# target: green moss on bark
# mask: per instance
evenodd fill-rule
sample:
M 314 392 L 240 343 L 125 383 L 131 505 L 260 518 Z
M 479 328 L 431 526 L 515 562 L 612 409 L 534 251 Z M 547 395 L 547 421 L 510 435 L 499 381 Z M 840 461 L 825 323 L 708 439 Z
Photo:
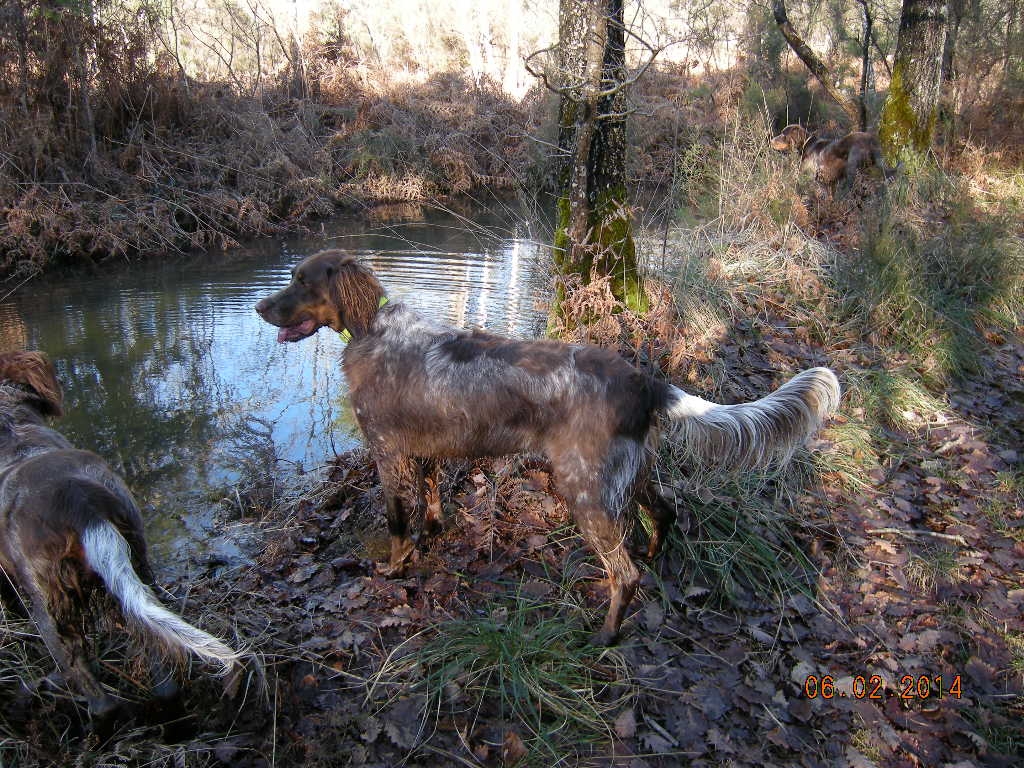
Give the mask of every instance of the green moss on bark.
M 932 108 L 927 115 L 916 115 L 911 102 L 911 95 L 905 85 L 905 72 L 901 63 L 894 68 L 889 94 L 883 110 L 879 127 L 879 138 L 885 152 L 887 161 L 894 164 L 909 152 L 921 154 L 927 152 L 930 146 L 938 111 Z
M 558 199 L 556 206 L 556 226 L 553 241 L 553 259 L 560 272 L 567 261 L 570 242 L 568 233 L 570 217 L 570 204 L 567 196 L 563 196 Z
M 632 235 L 632 223 L 628 215 L 627 196 L 624 186 L 609 187 L 598 195 L 593 218 L 594 243 L 599 259 L 599 272 L 610 276 L 613 295 L 628 308 L 636 312 L 645 312 L 648 308 L 647 297 L 638 271 L 635 242 Z
M 626 205 L 626 191 L 624 186 L 608 188 L 598 195 L 588 219 L 589 242 L 573 248 L 569 232 L 571 211 L 568 196 L 558 199 L 553 260 L 560 275 L 578 274 L 586 284 L 594 273 L 609 277 L 612 295 L 625 306 L 634 312 L 646 312 L 649 304 L 637 266 L 636 248 L 632 233 L 632 225 Z M 561 302 L 564 298 L 564 286 L 560 283 L 556 288 L 554 312 L 560 314 Z

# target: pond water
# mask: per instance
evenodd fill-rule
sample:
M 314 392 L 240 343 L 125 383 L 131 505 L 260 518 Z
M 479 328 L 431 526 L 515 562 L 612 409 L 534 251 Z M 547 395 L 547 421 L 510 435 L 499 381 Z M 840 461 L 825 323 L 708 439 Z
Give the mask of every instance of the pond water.
M 305 471 L 358 444 L 358 432 L 348 411 L 340 362 L 344 342 L 328 329 L 295 344 L 277 344 L 276 329 L 262 322 L 252 308 L 256 301 L 288 283 L 291 268 L 306 255 L 329 246 L 343 248 L 361 256 L 375 269 L 393 299 L 405 300 L 427 314 L 457 326 L 479 325 L 499 333 L 524 338 L 539 335 L 545 325 L 546 249 L 534 242 L 514 211 L 493 210 L 468 217 L 436 211 L 413 220 L 383 225 L 335 220 L 314 236 L 269 240 L 228 252 L 106 270 L 104 274 L 34 280 L 16 288 L 0 284 L 0 349 L 42 349 L 54 360 L 65 391 L 67 414 L 57 426 L 77 445 L 98 452 L 125 476 L 144 509 L 151 546 L 159 559 L 204 549 L 201 542 L 211 539 L 217 503 L 249 467 L 275 465 L 279 471 Z

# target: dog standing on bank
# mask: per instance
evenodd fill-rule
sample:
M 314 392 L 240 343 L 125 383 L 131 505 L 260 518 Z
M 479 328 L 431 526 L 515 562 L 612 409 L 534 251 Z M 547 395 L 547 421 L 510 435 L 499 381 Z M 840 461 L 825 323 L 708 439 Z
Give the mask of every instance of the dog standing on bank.
M 777 151 L 798 153 L 804 167 L 813 171 L 817 181 L 825 185 L 833 198 L 837 186 L 842 182 L 845 188 L 852 186 L 858 170 L 874 165 L 881 169 L 886 180 L 893 178 L 898 168 L 890 168 L 884 161 L 877 135 L 869 132 L 853 132 L 835 140 L 822 137 L 797 124 L 792 124 L 785 127 L 779 135 L 772 138 L 770 146 Z
M 220 640 L 184 621 L 161 604 L 150 588 L 153 582 L 139 510 L 126 486 L 98 455 L 74 448 L 63 435 L 47 426 L 46 417 L 63 415 L 63 396 L 51 362 L 40 352 L 0 353 L 0 576 L 27 598 L 29 611 L 61 673 L 86 698 L 91 716 L 104 719 L 119 708 L 119 701 L 104 690 L 91 669 L 81 628 L 88 591 L 100 581 L 119 603 L 126 618 L 159 642 L 150 649 L 155 696 L 167 699 L 177 695 L 177 684 L 163 665 L 164 653 L 179 654 L 189 651 L 228 674 L 235 667 L 240 655 Z
M 613 643 L 640 577 L 626 547 L 627 516 L 634 500 L 647 508 L 655 523 L 648 553 L 657 553 L 677 515 L 647 477 L 661 428 L 698 460 L 733 470 L 762 466 L 787 458 L 837 407 L 840 392 L 836 377 L 827 367 L 803 371 L 770 395 L 756 402 L 736 405 L 716 405 L 637 370 L 614 352 L 591 345 L 574 346 L 551 340 L 517 341 L 482 332 L 455 329 L 424 317 L 402 302 L 390 302 L 371 269 L 340 250 L 328 250 L 308 257 L 295 267 L 290 285 L 255 305 L 259 316 L 278 328 L 278 342 L 298 342 L 326 326 L 349 340 L 342 361 L 355 414 L 381 478 L 391 539 L 390 569 L 398 573 L 414 548 L 409 521 L 425 507 L 423 459 L 494 456 L 524 452 L 541 453 L 551 462 L 557 486 L 582 533 L 608 570 L 611 605 L 595 643 Z

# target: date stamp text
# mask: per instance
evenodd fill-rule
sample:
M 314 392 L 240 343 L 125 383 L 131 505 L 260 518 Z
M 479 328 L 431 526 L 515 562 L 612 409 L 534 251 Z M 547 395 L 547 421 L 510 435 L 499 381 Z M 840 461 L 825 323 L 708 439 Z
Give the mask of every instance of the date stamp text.
M 904 675 L 897 680 L 890 681 L 878 674 L 837 677 L 830 675 L 807 675 L 803 688 L 805 696 L 810 699 L 821 698 L 827 700 L 842 698 L 866 700 L 883 700 L 887 698 L 897 698 L 907 701 L 949 697 L 960 699 L 963 694 L 961 676 L 923 675 Z

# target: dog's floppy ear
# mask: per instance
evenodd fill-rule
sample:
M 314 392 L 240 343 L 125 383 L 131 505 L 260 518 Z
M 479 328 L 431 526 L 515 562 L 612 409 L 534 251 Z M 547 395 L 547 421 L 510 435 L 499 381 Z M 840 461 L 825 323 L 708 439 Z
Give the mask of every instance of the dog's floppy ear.
M 799 148 L 807 139 L 810 135 L 806 128 L 799 124 L 792 124 L 785 127 L 782 133 L 794 144 L 795 148 Z
M 342 326 L 350 332 L 354 338 L 367 334 L 380 305 L 380 299 L 384 294 L 384 290 L 370 269 L 366 267 L 353 257 L 347 256 L 331 267 L 333 271 L 330 287 L 332 301 L 337 309 Z
M 779 135 L 773 137 L 770 143 L 771 147 L 777 150 L 783 151 L 787 151 L 800 148 L 806 139 L 807 134 L 804 128 L 798 124 L 791 124 L 783 128 Z
M 27 386 L 38 398 L 37 406 L 42 414 L 59 417 L 63 415 L 63 394 L 53 366 L 45 354 L 35 351 L 0 353 L 0 380 L 6 380 Z

